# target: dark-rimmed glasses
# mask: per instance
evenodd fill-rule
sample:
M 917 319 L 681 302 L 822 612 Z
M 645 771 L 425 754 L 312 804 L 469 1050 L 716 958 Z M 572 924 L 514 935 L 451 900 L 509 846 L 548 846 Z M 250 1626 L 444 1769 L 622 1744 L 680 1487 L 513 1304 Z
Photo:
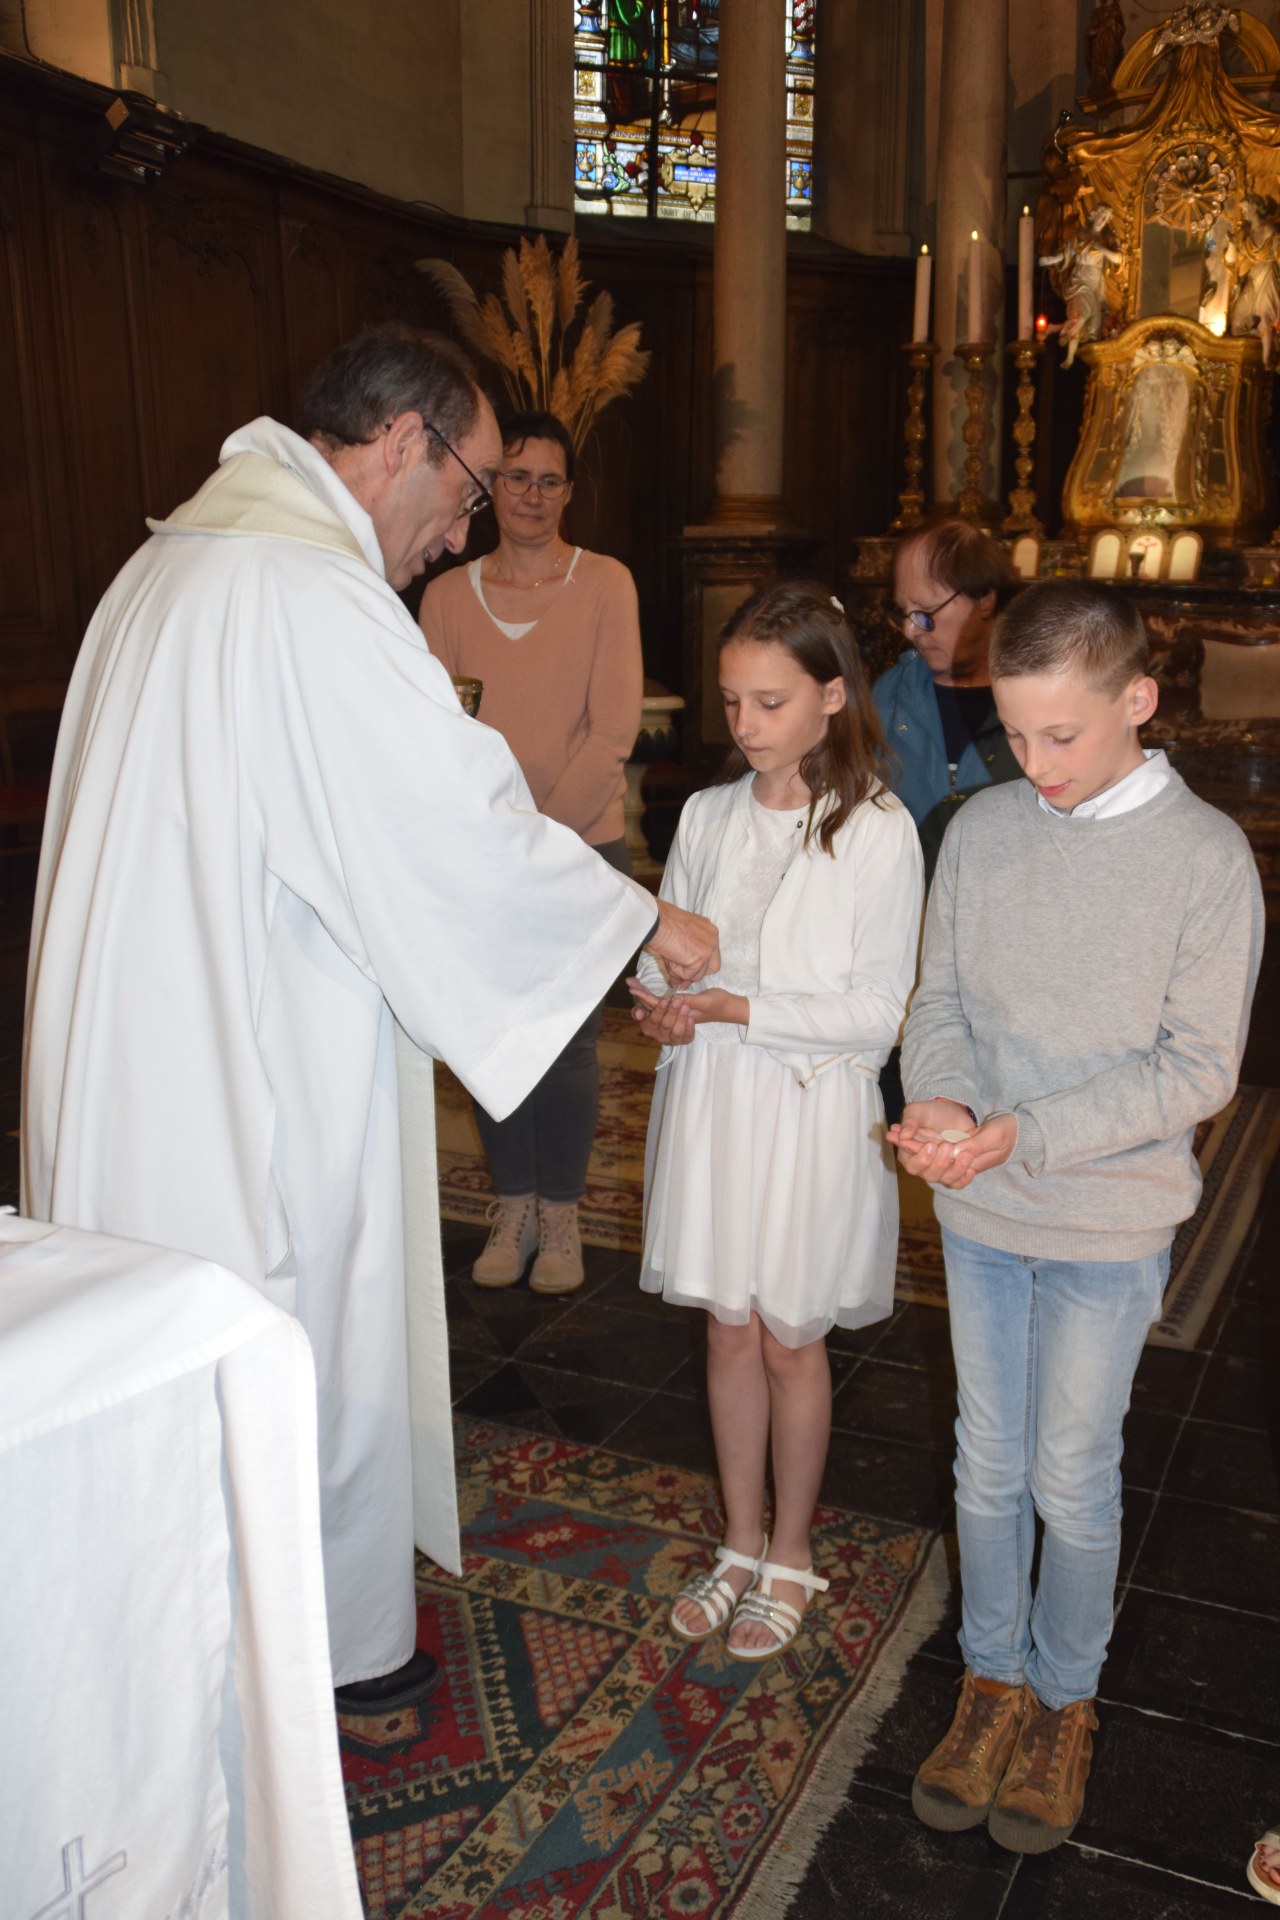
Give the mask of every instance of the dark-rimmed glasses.
M 892 602 L 887 609 L 888 617 L 894 626 L 914 628 L 918 633 L 926 635 L 934 631 L 938 614 L 960 596 L 961 590 L 956 590 L 933 609 L 906 609 Z
M 492 495 L 489 488 L 461 457 L 446 436 L 424 416 L 420 416 L 425 433 L 432 435 L 442 444 L 472 482 L 477 490 L 476 497 L 462 506 L 457 519 L 470 517 L 492 505 Z M 395 421 L 387 421 L 383 429 L 388 431 Z
M 500 471 L 497 477 L 502 483 L 507 493 L 520 498 L 531 490 L 550 500 L 556 500 L 566 492 L 570 484 L 566 476 L 550 474 L 538 477 L 522 468 L 509 471 Z
M 492 495 L 489 489 L 460 456 L 444 434 L 431 422 L 423 417 L 424 430 L 436 437 L 467 475 L 478 490 L 476 498 L 464 505 L 457 518 L 469 517 L 492 505 Z

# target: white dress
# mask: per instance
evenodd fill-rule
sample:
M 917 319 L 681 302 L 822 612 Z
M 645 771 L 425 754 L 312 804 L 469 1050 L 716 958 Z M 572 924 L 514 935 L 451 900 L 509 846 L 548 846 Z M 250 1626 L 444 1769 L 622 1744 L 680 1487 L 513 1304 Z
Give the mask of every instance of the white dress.
M 690 1045 L 675 1049 L 657 1074 L 646 1147 L 644 1251 L 639 1285 L 675 1303 L 703 1308 L 727 1324 L 746 1324 L 753 1310 L 780 1343 L 794 1348 L 824 1336 L 834 1324 L 856 1329 L 891 1311 L 898 1231 L 896 1188 L 885 1143 L 883 1109 L 876 1076 L 847 1063 L 802 1085 L 793 1069 L 766 1048 L 743 1043 L 742 1030 L 725 1022 L 699 1026 Z M 703 983 L 753 998 L 760 990 L 760 934 L 764 915 L 803 841 L 803 814 L 764 808 L 752 798 L 749 838 L 719 912 L 722 969 Z

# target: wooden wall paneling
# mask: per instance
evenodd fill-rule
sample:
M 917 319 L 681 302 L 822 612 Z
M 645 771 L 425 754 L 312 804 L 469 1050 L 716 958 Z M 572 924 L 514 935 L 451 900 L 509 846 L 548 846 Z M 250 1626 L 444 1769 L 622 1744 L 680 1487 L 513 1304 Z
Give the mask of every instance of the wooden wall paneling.
M 316 366 L 352 331 L 345 254 L 341 238 L 331 227 L 315 219 L 282 213 L 279 226 L 288 391 L 287 423 L 295 424 L 300 393 Z
M 149 322 L 151 416 L 143 428 L 153 436 L 161 496 L 147 503 L 149 512 L 163 515 L 191 495 L 215 466 L 221 444 L 232 430 L 261 414 L 281 409 L 288 381 L 273 349 L 284 332 L 278 325 L 277 277 L 278 249 L 271 207 L 177 186 L 170 193 L 157 188 L 146 202 L 146 257 L 142 267 Z
M 56 460 L 58 439 L 48 403 L 47 317 L 39 300 L 38 242 L 40 194 L 31 151 L 0 149 L 0 420 L 3 424 L 3 448 L 0 457 L 0 669 L 7 678 L 33 678 L 48 670 L 56 648 L 59 608 L 51 530 L 58 475 L 50 467 Z
M 136 240 L 129 189 L 115 191 L 68 173 L 51 185 L 49 232 L 62 391 L 66 416 L 67 528 L 77 627 L 83 630 L 108 583 L 146 536 L 147 493 L 142 462 L 138 370 L 141 363 L 130 280 L 130 255 Z

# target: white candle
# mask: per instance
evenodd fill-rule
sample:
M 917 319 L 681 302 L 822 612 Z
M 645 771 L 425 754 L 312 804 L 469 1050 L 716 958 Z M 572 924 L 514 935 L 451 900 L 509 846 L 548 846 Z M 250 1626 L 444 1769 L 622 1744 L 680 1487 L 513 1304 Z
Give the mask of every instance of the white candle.
M 1028 206 L 1024 205 L 1018 225 L 1018 318 L 1017 339 L 1026 342 L 1033 337 L 1034 314 L 1033 303 L 1033 283 L 1035 248 L 1035 221 Z
M 973 228 L 970 237 L 968 259 L 967 288 L 967 342 L 976 343 L 982 339 L 983 311 L 982 290 L 983 261 L 982 256 L 982 243 L 978 230 Z
M 932 260 L 927 243 L 921 247 L 916 264 L 913 328 L 912 339 L 914 343 L 926 342 L 929 338 L 929 327 Z

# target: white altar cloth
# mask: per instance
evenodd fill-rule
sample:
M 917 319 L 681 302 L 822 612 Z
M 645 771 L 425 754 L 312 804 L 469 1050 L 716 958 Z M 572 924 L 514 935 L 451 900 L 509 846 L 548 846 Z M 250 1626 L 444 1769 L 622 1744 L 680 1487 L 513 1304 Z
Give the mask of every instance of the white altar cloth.
M 8 1216 L 0 1218 L 0 1911 L 10 1920 L 358 1920 L 361 1912 L 339 1768 L 321 1571 L 313 1366 L 299 1325 L 226 1270 L 187 1255 Z

